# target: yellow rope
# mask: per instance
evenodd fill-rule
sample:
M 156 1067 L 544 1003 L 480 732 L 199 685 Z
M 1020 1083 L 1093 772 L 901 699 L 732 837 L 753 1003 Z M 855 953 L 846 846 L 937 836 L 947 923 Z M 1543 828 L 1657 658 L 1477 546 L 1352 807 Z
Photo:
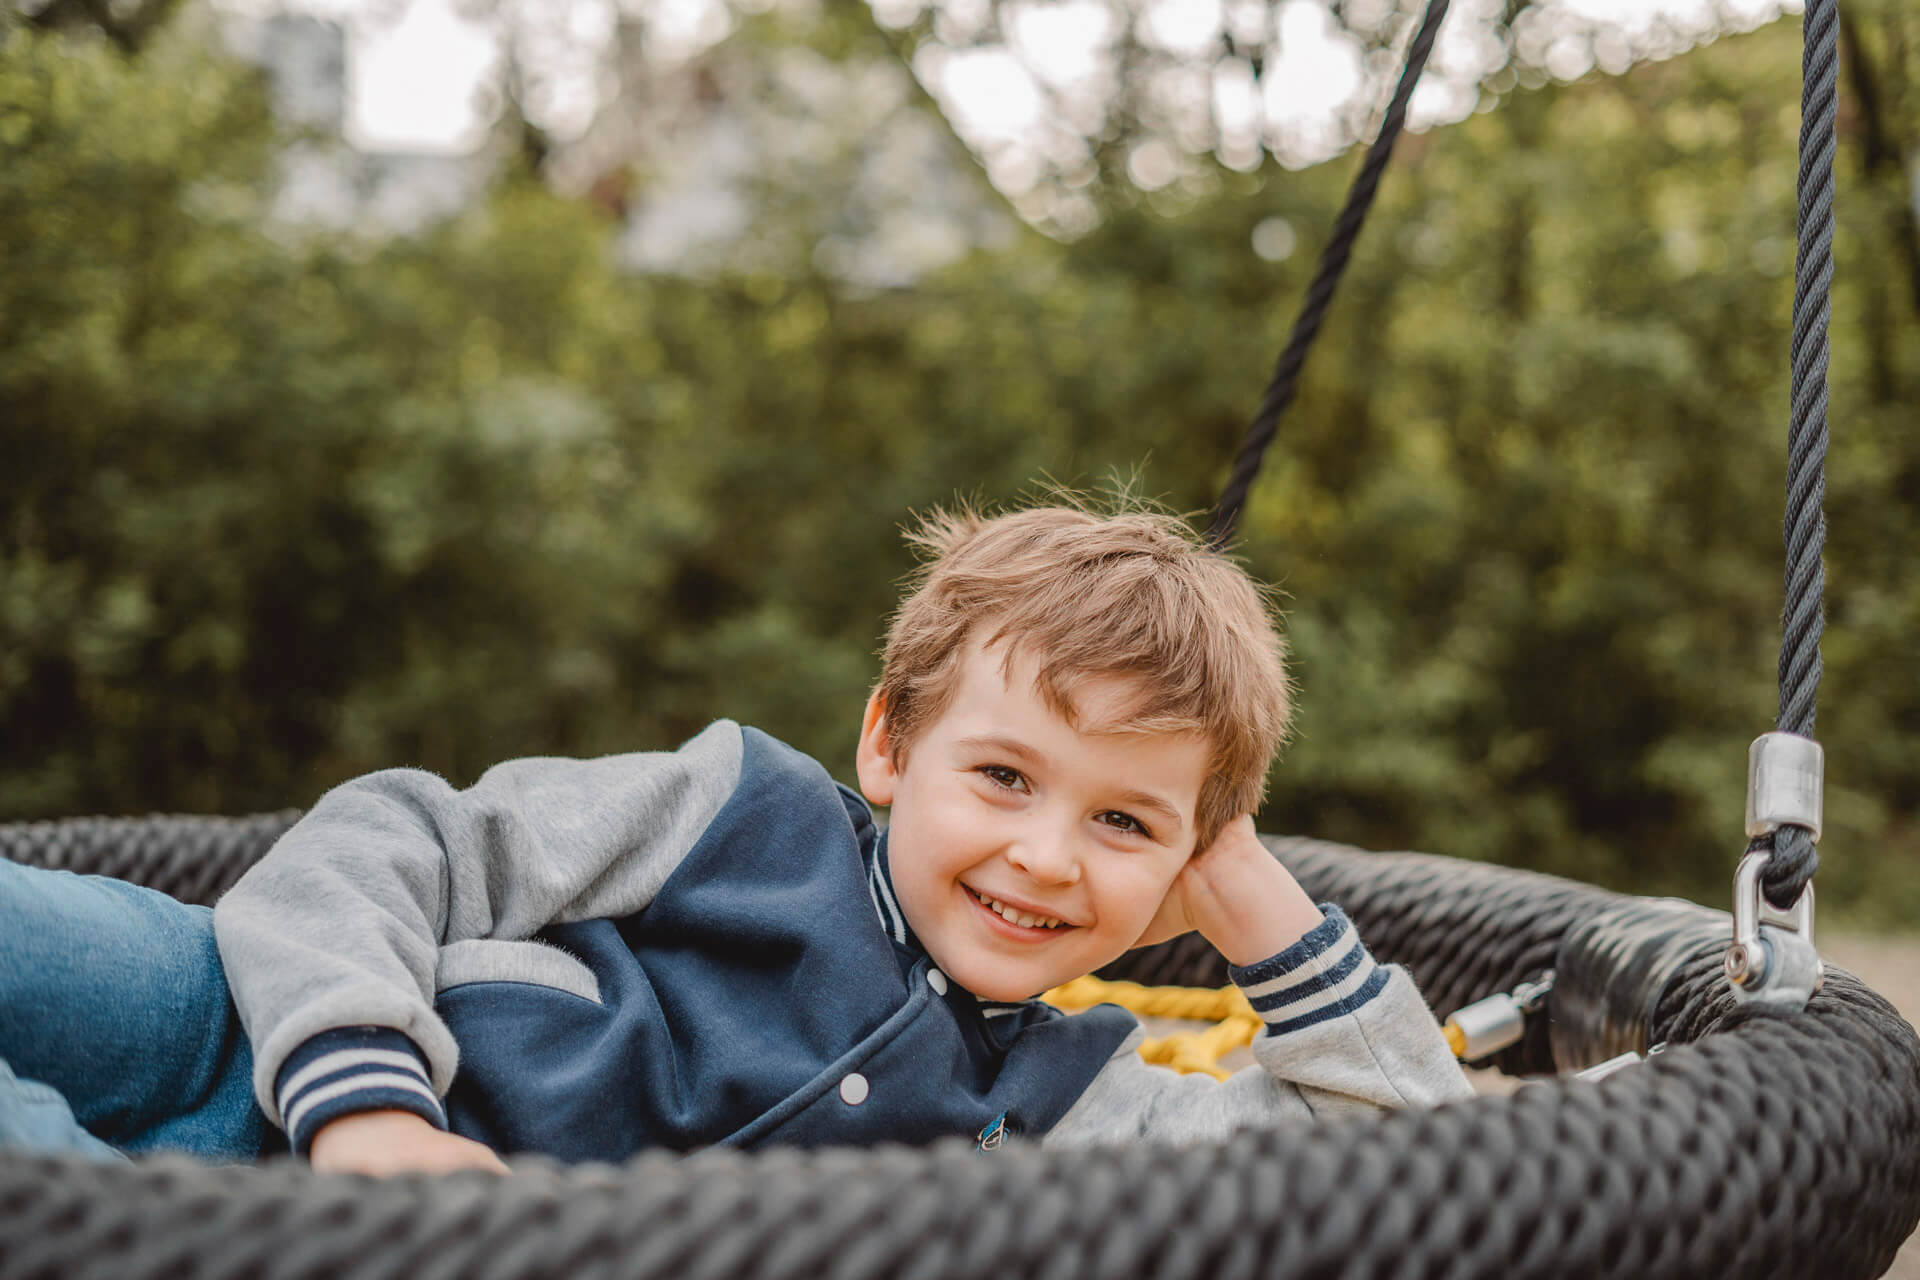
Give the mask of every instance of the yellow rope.
M 1237 986 L 1208 989 L 1164 986 L 1150 987 L 1131 982 L 1102 980 L 1089 974 L 1043 993 L 1041 999 L 1068 1012 L 1110 1002 L 1141 1016 L 1214 1022 L 1218 1025 L 1203 1031 L 1181 1032 L 1146 1040 L 1138 1050 L 1145 1061 L 1174 1068 L 1183 1073 L 1204 1072 L 1224 1081 L 1229 1073 L 1218 1065 L 1221 1057 L 1252 1043 L 1264 1024 Z M 1442 1029 L 1450 1048 L 1457 1058 L 1466 1052 L 1465 1035 L 1451 1019 Z
M 1184 1073 L 1204 1072 L 1222 1080 L 1230 1074 L 1218 1065 L 1220 1057 L 1252 1043 L 1263 1024 L 1237 986 L 1214 989 L 1171 987 L 1148 987 L 1132 982 L 1113 982 L 1086 975 L 1044 993 L 1041 999 L 1067 1010 L 1079 1010 L 1101 1003 L 1115 1003 L 1141 1016 L 1216 1022 L 1214 1027 L 1198 1032 L 1178 1032 L 1144 1041 L 1139 1053 L 1148 1062 L 1168 1066 Z
M 1048 991 L 1041 999 L 1065 1010 L 1081 1010 L 1100 1003 L 1115 1003 L 1139 1015 L 1210 1021 L 1219 1021 L 1237 1014 L 1256 1016 L 1239 988 L 1230 985 L 1216 989 L 1177 987 L 1149 987 L 1131 982 L 1105 980 L 1086 975 Z

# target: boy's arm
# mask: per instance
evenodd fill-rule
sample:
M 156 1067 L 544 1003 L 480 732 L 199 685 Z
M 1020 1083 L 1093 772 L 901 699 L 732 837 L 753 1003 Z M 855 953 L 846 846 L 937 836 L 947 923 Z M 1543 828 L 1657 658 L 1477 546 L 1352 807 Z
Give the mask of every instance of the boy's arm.
M 1231 974 L 1267 1025 L 1252 1047 L 1258 1067 L 1245 1069 L 1224 1082 L 1146 1064 L 1136 1052 L 1144 1032 L 1128 1038 L 1087 1091 L 1045 1138 L 1050 1145 L 1083 1145 L 1146 1138 L 1186 1141 L 1219 1139 L 1238 1129 L 1358 1110 L 1432 1105 L 1472 1093 L 1432 1014 L 1403 969 L 1377 964 L 1337 906 L 1314 907 L 1283 867 L 1258 843 L 1249 819 L 1241 819 L 1194 862 L 1171 900 L 1172 927 L 1197 926 L 1232 963 Z M 1167 934 L 1170 922 L 1160 921 L 1155 933 Z
M 551 923 L 630 914 L 645 906 L 699 838 L 739 781 L 743 749 L 739 726 L 720 721 L 672 753 L 644 753 L 590 760 L 530 759 L 499 764 L 464 792 L 421 770 L 391 770 L 355 780 L 330 791 L 215 907 L 215 933 L 234 1000 L 255 1052 L 255 1096 L 302 1152 L 319 1127 L 342 1115 L 376 1109 L 402 1109 L 445 1127 L 438 1099 L 451 1083 L 458 1057 L 454 1041 L 433 1010 L 438 950 L 449 942 L 473 938 L 524 938 Z

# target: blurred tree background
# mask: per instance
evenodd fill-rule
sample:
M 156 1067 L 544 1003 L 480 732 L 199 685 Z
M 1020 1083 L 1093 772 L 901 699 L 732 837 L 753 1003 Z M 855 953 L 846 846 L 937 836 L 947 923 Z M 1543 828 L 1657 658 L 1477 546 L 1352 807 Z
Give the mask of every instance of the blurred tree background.
M 884 112 L 927 120 L 961 158 L 956 189 L 998 228 L 937 269 L 884 279 L 862 250 L 860 121 L 814 165 L 763 164 L 750 221 L 695 271 L 633 270 L 617 250 L 652 177 L 642 166 L 569 187 L 535 110 L 538 80 L 508 58 L 490 182 L 463 210 L 404 235 L 292 226 L 273 209 L 296 127 L 273 119 L 262 73 L 227 53 L 194 3 L 0 4 L 0 819 L 156 810 L 235 812 L 302 804 L 347 775 L 404 762 L 467 781 L 500 757 L 667 747 L 719 714 L 759 724 L 846 772 L 880 630 L 908 561 L 897 532 L 910 511 L 965 495 L 1002 502 L 1049 478 L 1092 487 L 1120 474 L 1182 511 L 1211 502 L 1358 157 L 1298 167 L 1190 129 L 1129 78 L 1009 185 L 1004 153 L 954 138 L 933 97 L 902 73 Z M 1470 84 L 1481 109 L 1405 141 L 1242 528 L 1245 560 L 1284 590 L 1301 714 L 1261 825 L 1387 848 L 1419 847 L 1719 902 L 1739 848 L 1746 742 L 1773 717 L 1800 58 L 1796 17 L 1657 60 L 1593 44 L 1601 69 L 1554 76 L 1528 60 L 1524 5 L 1505 6 L 1509 54 Z M 1849 5 L 1833 329 L 1829 613 L 1820 733 L 1829 753 L 1823 904 L 1875 925 L 1920 915 L 1920 257 L 1914 235 L 1920 150 L 1920 26 L 1901 0 Z M 829 85 L 966 46 L 1003 14 L 988 4 L 893 12 L 835 1 L 739 10 L 714 67 L 825 67 Z M 1414 12 L 1378 3 L 1328 11 L 1388 54 Z M 541 8 L 496 0 L 494 15 L 525 38 Z

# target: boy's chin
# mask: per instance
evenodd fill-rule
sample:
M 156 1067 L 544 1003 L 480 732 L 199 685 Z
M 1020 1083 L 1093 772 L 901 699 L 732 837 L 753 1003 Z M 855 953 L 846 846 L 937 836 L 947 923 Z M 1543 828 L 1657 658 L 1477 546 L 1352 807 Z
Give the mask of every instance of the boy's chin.
M 1009 975 L 998 980 L 993 975 L 983 976 L 977 985 L 963 984 L 976 999 L 1000 1003 L 1020 1003 L 1037 999 L 1049 991 L 1088 974 L 1120 957 L 1115 956 L 1101 961 L 1085 973 L 1078 972 L 1056 976 L 1036 988 L 1033 984 L 1036 979 L 1020 979 Z
M 989 981 L 967 988 L 978 1000 L 1000 1003 L 1021 1003 L 1038 998 L 1048 987 L 1033 989 L 1030 984 L 1008 983 L 997 983 Z
M 1050 990 L 1099 970 L 1134 948 L 1124 947 L 1098 954 L 1077 954 L 1072 971 L 1062 971 L 1061 956 L 1046 957 L 1034 956 L 1028 962 L 963 945 L 941 946 L 937 940 L 927 951 L 935 966 L 977 999 L 1000 1003 L 1018 1003 L 1036 999 Z
M 971 980 L 949 968 L 947 972 L 978 1000 L 1000 1003 L 1019 1003 L 1035 999 L 1059 983 L 1051 983 L 1036 988 L 1033 984 L 1037 979 L 1015 975 L 988 973 L 976 973 Z

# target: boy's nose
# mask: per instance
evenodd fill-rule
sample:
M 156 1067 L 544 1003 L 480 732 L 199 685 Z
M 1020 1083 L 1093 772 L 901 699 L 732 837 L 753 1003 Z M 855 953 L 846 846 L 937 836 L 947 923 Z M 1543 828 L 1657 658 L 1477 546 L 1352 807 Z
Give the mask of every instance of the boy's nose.
M 1053 835 L 1016 841 L 1008 848 L 1008 860 L 1037 884 L 1073 884 L 1079 879 L 1079 859 L 1070 840 Z

